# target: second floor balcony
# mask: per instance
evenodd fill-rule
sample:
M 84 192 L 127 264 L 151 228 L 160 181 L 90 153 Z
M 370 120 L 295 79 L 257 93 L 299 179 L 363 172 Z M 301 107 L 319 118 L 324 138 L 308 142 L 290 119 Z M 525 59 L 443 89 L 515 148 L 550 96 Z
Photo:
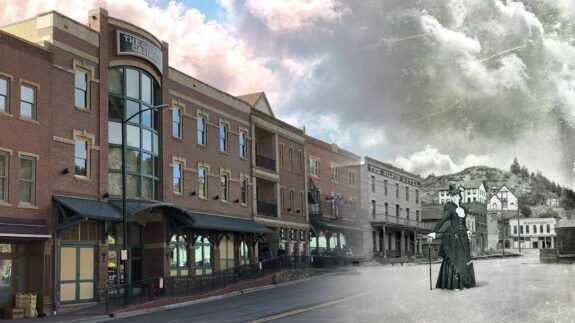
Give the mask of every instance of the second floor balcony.
M 372 223 L 382 223 L 388 225 L 392 225 L 409 228 L 414 228 L 426 230 L 432 230 L 434 225 L 431 223 L 424 223 L 424 222 L 409 218 L 404 218 L 390 215 L 380 214 L 375 214 L 370 213 Z
M 257 201 L 257 214 L 267 216 L 273 217 L 277 217 L 277 203 L 273 203 Z
M 256 166 L 264 168 L 270 170 L 275 171 L 276 169 L 276 160 L 271 158 L 266 157 L 261 155 L 256 155 Z

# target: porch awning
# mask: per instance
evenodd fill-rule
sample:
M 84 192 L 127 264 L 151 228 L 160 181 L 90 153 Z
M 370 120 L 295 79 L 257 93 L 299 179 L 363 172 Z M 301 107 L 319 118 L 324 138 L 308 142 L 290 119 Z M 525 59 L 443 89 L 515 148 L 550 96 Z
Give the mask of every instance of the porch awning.
M 42 239 L 50 238 L 51 237 L 48 232 L 48 228 L 45 220 L 41 219 L 20 218 L 4 217 L 0 217 L 0 237 L 4 237 Z
M 82 218 L 106 220 L 114 220 L 118 221 L 122 220 L 122 211 L 106 201 L 87 198 L 53 195 L 53 200 L 71 211 L 70 216 Z
M 358 231 L 363 232 L 370 231 L 370 228 L 363 227 L 363 226 L 345 222 L 339 221 L 327 220 L 313 219 L 310 221 L 315 231 L 321 228 L 327 229 L 331 229 L 349 231 Z
M 194 221 L 192 228 L 211 230 L 235 232 L 244 232 L 265 234 L 269 233 L 273 233 L 273 231 L 266 227 L 252 220 L 238 218 L 219 215 L 215 215 L 195 212 L 189 212 Z

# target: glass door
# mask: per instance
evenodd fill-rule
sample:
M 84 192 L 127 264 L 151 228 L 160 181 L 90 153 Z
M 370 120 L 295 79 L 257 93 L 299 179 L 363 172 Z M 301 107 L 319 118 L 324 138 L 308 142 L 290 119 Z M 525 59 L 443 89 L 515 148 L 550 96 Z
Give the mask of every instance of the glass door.
M 15 266 L 16 262 L 13 253 L 14 245 L 8 244 L 0 244 L 0 304 L 11 304 L 14 294 L 16 287 L 14 283 L 15 277 Z

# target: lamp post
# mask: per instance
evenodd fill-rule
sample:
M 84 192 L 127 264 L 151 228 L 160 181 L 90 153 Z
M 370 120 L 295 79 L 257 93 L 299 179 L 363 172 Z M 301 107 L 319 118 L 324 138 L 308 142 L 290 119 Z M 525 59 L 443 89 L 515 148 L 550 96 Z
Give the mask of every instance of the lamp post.
M 128 276 L 129 272 L 128 267 L 128 240 L 127 205 L 127 179 L 126 172 L 127 174 L 126 163 L 126 125 L 130 120 L 144 112 L 152 110 L 156 111 L 170 106 L 166 104 L 155 106 L 141 110 L 140 111 L 121 121 L 122 139 L 122 153 L 121 157 L 122 165 L 121 173 L 122 177 L 122 208 L 123 230 L 123 249 L 121 252 L 121 260 L 124 261 L 124 282 L 126 286 L 124 289 L 124 296 L 125 304 L 128 304 Z

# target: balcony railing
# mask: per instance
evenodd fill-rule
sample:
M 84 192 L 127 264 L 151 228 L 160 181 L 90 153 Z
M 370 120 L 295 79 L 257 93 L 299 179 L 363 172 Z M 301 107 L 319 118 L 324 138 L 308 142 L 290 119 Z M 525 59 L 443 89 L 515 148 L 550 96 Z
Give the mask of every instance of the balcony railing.
M 319 203 L 313 204 L 309 204 L 310 214 L 313 215 L 325 215 L 332 216 L 336 218 L 351 218 L 355 217 L 360 214 L 360 210 L 351 208 L 348 203 L 342 202 L 338 205 L 330 201 L 324 201 Z
M 273 159 L 259 155 L 256 155 L 256 166 L 268 169 L 274 171 L 276 170 L 276 161 Z
M 273 217 L 277 217 L 277 204 L 258 201 L 257 204 L 257 213 L 261 215 L 269 216 Z
M 426 223 L 412 219 L 408 219 L 394 216 L 390 215 L 377 214 L 375 217 L 371 216 L 372 221 L 379 222 L 384 222 L 387 224 L 396 224 L 402 226 L 423 229 L 430 230 L 433 228 L 433 224 Z

